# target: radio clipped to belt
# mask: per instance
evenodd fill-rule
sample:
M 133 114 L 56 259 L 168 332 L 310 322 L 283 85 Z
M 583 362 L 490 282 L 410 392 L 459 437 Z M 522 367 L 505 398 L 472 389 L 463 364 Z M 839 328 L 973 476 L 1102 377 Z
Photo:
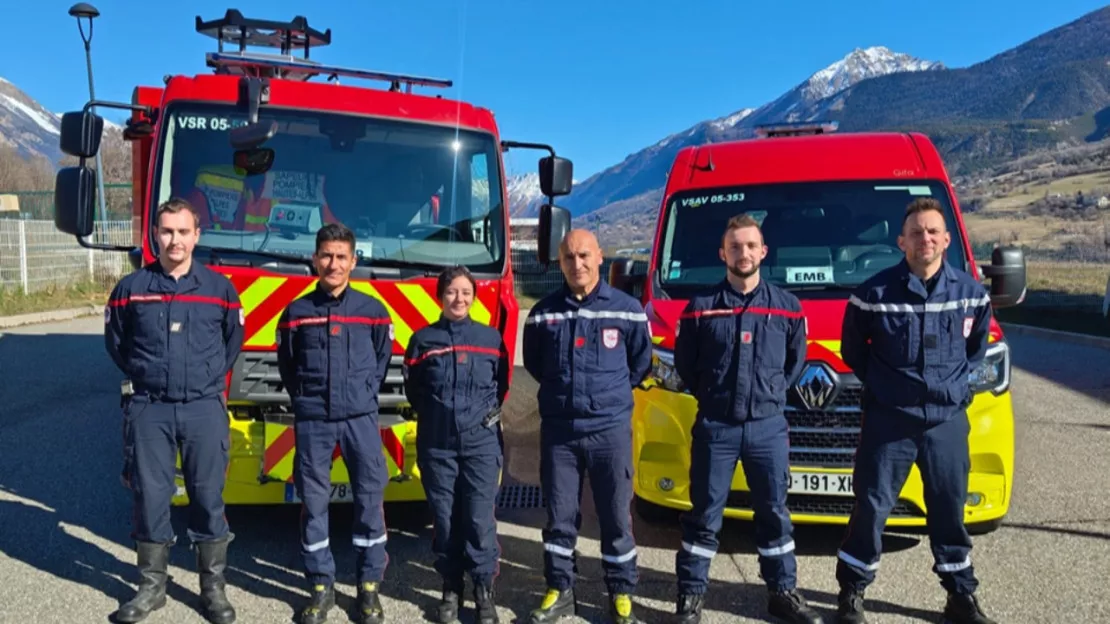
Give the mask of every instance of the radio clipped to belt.
M 493 429 L 497 427 L 501 420 L 501 408 L 499 405 L 489 412 L 484 418 L 481 425 L 486 428 Z
M 133 395 L 134 393 L 132 382 L 128 379 L 121 380 L 121 408 L 126 407 L 127 403 Z

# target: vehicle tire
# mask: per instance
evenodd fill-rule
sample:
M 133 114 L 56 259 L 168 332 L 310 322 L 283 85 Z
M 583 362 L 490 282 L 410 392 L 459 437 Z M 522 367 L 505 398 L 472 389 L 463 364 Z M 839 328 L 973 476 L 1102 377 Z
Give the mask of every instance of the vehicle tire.
M 1002 526 L 1004 518 L 998 518 L 998 519 L 970 524 L 965 525 L 970 535 L 984 535 L 994 532 Z
M 635 503 L 636 512 L 639 518 L 650 524 L 663 524 L 677 526 L 681 512 L 680 510 L 666 507 L 655 504 L 636 496 Z

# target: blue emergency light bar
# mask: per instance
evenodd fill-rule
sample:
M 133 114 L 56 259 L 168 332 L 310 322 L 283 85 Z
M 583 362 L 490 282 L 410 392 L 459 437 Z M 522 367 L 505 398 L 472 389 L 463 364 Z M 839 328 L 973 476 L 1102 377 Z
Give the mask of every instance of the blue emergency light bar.
M 839 125 L 837 121 L 830 121 L 826 122 L 789 122 L 760 125 L 755 128 L 755 134 L 762 138 L 781 136 L 794 136 L 824 134 L 836 132 Z

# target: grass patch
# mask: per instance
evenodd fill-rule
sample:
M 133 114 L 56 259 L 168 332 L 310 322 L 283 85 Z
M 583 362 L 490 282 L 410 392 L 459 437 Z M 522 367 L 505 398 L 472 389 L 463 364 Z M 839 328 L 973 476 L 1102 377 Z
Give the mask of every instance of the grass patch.
M 1072 295 L 1091 295 L 1104 296 L 1107 288 L 1107 281 L 1110 276 L 1110 264 L 1095 263 L 1027 261 L 1027 286 L 1030 291 L 1050 291 L 1057 293 Z
M 1002 210 L 1022 208 L 1045 196 L 1058 193 L 1065 196 L 1074 195 L 1080 191 L 1087 193 L 1093 189 L 1110 186 L 1110 172 L 1102 171 L 1025 184 L 1006 196 L 993 199 L 986 205 L 985 210 Z
M 66 286 L 54 286 L 24 294 L 21 289 L 0 289 L 0 316 L 9 316 L 79 307 L 90 305 L 103 305 L 108 299 L 112 286 L 92 281 L 87 281 Z

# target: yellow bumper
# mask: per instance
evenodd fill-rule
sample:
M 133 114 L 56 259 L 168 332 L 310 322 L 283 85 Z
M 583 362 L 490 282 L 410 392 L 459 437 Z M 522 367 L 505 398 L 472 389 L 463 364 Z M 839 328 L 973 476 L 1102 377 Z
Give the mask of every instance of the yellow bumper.
M 299 503 L 294 494 L 292 481 L 276 480 L 266 476 L 263 466 L 264 451 L 274 437 L 273 428 L 268 436 L 263 422 L 231 419 L 230 463 L 225 484 L 224 500 L 227 505 L 237 505 Z M 385 502 L 424 501 L 425 494 L 416 460 L 416 422 L 408 422 L 393 428 L 403 445 L 403 461 L 400 467 L 382 448 L 390 476 L 385 492 Z M 349 477 L 341 459 L 337 459 L 332 465 L 332 500 L 336 502 L 350 502 L 352 493 L 349 486 Z M 181 468 L 180 454 L 177 461 L 176 493 L 172 500 L 172 505 L 181 506 L 189 504 Z M 270 472 L 284 470 L 283 474 L 291 474 L 291 457 Z
M 633 418 L 633 460 L 635 468 L 634 491 L 639 498 L 660 506 L 683 510 L 691 508 L 689 499 L 690 433 L 696 412 L 696 402 L 692 396 L 654 387 L 636 390 Z M 1008 511 L 1012 494 L 1014 442 L 1013 415 L 1010 392 L 997 396 L 987 393 L 977 395 L 968 411 L 971 427 L 969 438 L 971 469 L 969 480 L 969 501 L 965 508 L 965 523 L 972 524 L 1002 519 Z M 843 494 L 791 494 L 788 498 L 792 521 L 798 524 L 847 524 L 852 506 L 851 490 Z M 926 527 L 925 507 L 921 475 L 915 465 L 900 495 L 900 506 L 889 518 L 887 527 Z M 731 500 L 724 510 L 725 517 L 748 520 L 753 518 L 752 509 L 740 503 L 749 491 L 742 467 L 738 462 L 731 486 Z M 827 483 L 839 482 L 839 475 L 851 475 L 851 468 L 791 467 L 792 472 L 830 474 Z

